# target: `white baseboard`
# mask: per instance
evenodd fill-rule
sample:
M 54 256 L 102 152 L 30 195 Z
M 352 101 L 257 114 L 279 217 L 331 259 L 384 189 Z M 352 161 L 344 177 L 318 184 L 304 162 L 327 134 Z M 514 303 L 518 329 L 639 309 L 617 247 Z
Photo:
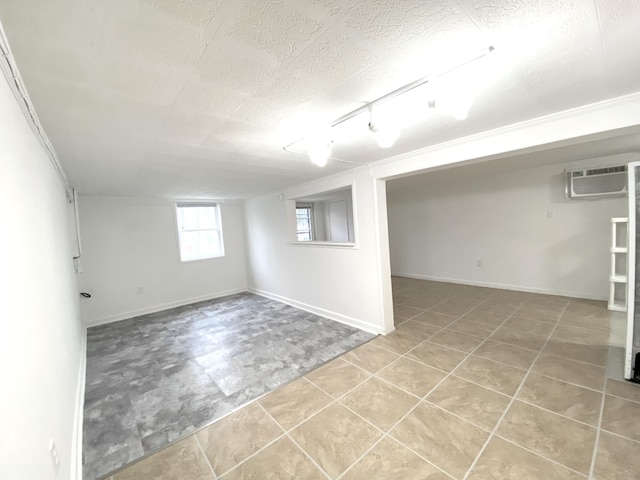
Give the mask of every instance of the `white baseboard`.
M 213 293 L 197 297 L 190 298 L 144 308 L 121 313 L 98 318 L 85 320 L 85 325 L 89 327 L 101 325 L 118 321 L 124 320 L 138 316 L 157 312 L 177 307 L 230 295 L 245 292 L 247 288 L 237 288 Z
M 78 370 L 75 405 L 73 435 L 72 441 L 71 462 L 71 467 L 70 472 L 71 476 L 71 480 L 82 480 L 82 473 L 83 421 L 84 404 L 86 380 L 87 348 L 87 330 L 86 326 L 82 326 L 82 342 L 80 352 L 80 364 Z
M 248 291 L 267 298 L 290 305 L 297 308 L 350 326 L 374 334 L 381 334 L 382 330 L 379 326 L 351 317 L 295 300 L 273 293 L 250 287 Z
M 607 297 L 604 297 L 590 294 L 562 291 L 557 290 L 534 287 L 478 281 L 433 276 L 429 275 L 406 273 L 392 272 L 392 276 L 434 281 L 464 285 L 484 287 L 506 290 L 560 296 L 575 298 L 597 300 L 607 300 Z

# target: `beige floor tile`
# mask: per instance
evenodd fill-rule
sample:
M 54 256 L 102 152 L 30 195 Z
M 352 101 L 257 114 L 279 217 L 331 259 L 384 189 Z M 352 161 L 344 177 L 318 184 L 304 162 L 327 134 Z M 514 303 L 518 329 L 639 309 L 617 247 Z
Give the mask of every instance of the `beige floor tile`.
M 370 342 L 374 346 L 388 350 L 401 355 L 412 349 L 423 341 L 422 339 L 411 334 L 399 331 L 399 327 L 397 327 L 395 332 L 385 335 L 380 335 Z
M 532 318 L 530 316 L 516 313 L 505 322 L 504 326 L 510 329 L 542 336 L 548 336 L 556 325 L 556 323 Z
M 457 478 L 461 478 L 470 466 L 488 437 L 488 433 L 453 415 L 433 405 L 426 403 L 421 403 L 396 427 L 390 432 L 393 437 L 448 473 Z
M 425 399 L 475 424 L 488 430 L 492 430 L 507 407 L 511 399 L 508 397 L 453 376 L 450 376 L 433 392 Z
M 449 330 L 445 330 L 430 338 L 429 341 L 441 345 L 463 351 L 469 353 L 479 346 L 484 340 L 481 338 L 467 335 Z
M 457 376 L 497 391 L 504 394 L 512 396 L 516 391 L 525 375 L 526 371 L 488 360 L 484 358 L 472 355 L 457 368 L 454 373 Z
M 454 297 L 428 309 L 433 312 L 456 317 L 459 317 L 467 313 L 480 304 L 482 302 L 478 300 L 471 300 L 459 299 Z
M 419 399 L 375 377 L 368 380 L 340 400 L 342 404 L 348 407 L 368 421 L 382 430 L 387 431 L 419 401 Z
M 201 480 L 214 480 L 214 476 L 194 437 L 190 436 L 136 463 L 113 475 L 113 480 L 173 480 L 178 479 Z
M 558 325 L 551 338 L 553 339 L 571 343 L 577 343 L 587 345 L 608 345 L 609 337 L 609 332 L 605 331 L 564 325 Z
M 386 380 L 422 398 L 447 375 L 439 370 L 427 366 L 416 361 L 405 358 L 401 358 L 378 373 L 377 376 Z
M 511 406 L 500 425 L 497 433 L 539 454 L 585 474 L 589 472 L 596 435 L 596 429 L 516 400 Z
M 488 340 L 478 348 L 474 353 L 475 355 L 522 369 L 529 369 L 533 363 L 537 355 L 536 351 L 525 349 L 504 343 Z
M 306 375 L 306 378 L 321 389 L 335 398 L 339 397 L 359 384 L 368 378 L 370 374 L 355 366 L 339 358 L 317 369 Z
M 374 373 L 385 367 L 400 357 L 398 355 L 386 350 L 376 347 L 369 342 L 343 355 L 341 358 L 369 372 Z
M 520 302 L 505 302 L 489 299 L 488 301 L 478 306 L 475 311 L 479 312 L 481 311 L 503 316 L 503 319 L 512 314 L 519 308 Z
M 285 430 L 290 429 L 331 402 L 332 398 L 305 379 L 302 378 L 273 392 L 258 401 L 266 409 Z
M 640 442 L 640 403 L 608 395 L 606 395 L 601 428 L 609 431 L 635 440 Z
M 472 322 L 477 325 L 490 329 L 495 330 L 498 326 L 504 322 L 509 315 L 507 314 L 502 314 L 481 309 L 486 305 L 486 303 L 479 306 L 463 316 L 461 320 Z
M 363 480 L 367 479 L 384 480 L 450 480 L 450 477 L 444 474 L 435 467 L 419 457 L 406 448 L 390 438 L 386 437 L 369 452 L 344 476 L 342 480 Z
M 420 322 L 432 325 L 438 327 L 443 328 L 448 325 L 452 323 L 457 319 L 455 317 L 444 315 L 429 311 L 427 311 L 420 314 L 412 319 L 413 321 Z
M 496 330 L 490 338 L 492 340 L 498 341 L 520 347 L 538 351 L 542 348 L 548 336 L 542 336 L 533 334 L 510 329 L 503 326 Z
M 221 478 L 225 480 L 294 480 L 298 479 L 323 480 L 327 478 L 300 449 L 289 439 L 285 437 L 277 441 Z
M 333 478 L 339 476 L 376 442 L 382 434 L 376 429 L 341 405 L 336 403 L 332 405 L 293 430 L 290 434 L 295 441 Z
M 600 366 L 605 366 L 608 358 L 608 346 L 604 345 L 587 345 L 563 341 L 551 338 L 544 349 L 544 353 L 563 357 Z
M 405 305 L 394 306 L 394 316 L 402 318 L 409 319 L 416 316 L 424 311 L 424 310 L 417 308 Z
M 638 480 L 640 477 L 640 442 L 635 442 L 628 439 L 616 436 L 603 431 L 600 434 L 594 472 L 594 480 Z
M 580 362 L 566 358 L 543 353 L 533 367 L 532 372 L 537 373 L 598 390 L 603 390 L 606 377 L 606 369 L 602 367 Z
M 449 372 L 455 368 L 467 355 L 466 353 L 448 348 L 435 344 L 426 341 L 407 354 L 408 357 L 422 362 L 430 366 Z
M 516 311 L 515 311 L 513 316 L 517 318 L 525 318 L 532 322 L 544 322 L 553 324 L 557 323 L 560 317 L 559 312 L 551 312 L 534 307 L 528 306 L 525 304 Z
M 256 402 L 242 409 L 197 432 L 196 435 L 210 463 L 218 474 L 224 473 L 284 433 L 273 420 Z
M 443 300 L 437 296 L 427 294 L 427 295 L 414 296 L 414 297 L 404 302 L 403 305 L 410 306 L 414 308 L 423 309 L 428 309 L 436 305 Z
M 609 317 L 588 317 L 583 315 L 566 312 L 560 319 L 558 324 L 562 325 L 573 326 L 584 328 L 596 329 L 608 332 L 610 328 L 610 322 Z
M 411 335 L 417 339 L 424 340 L 430 337 L 442 329 L 433 325 L 427 324 L 413 320 L 409 320 L 401 325 L 395 331 L 404 335 Z
M 640 384 L 634 383 L 627 381 L 620 381 L 609 378 L 607 379 L 606 390 L 608 394 L 624 398 L 638 402 L 640 402 Z
M 496 327 L 488 327 L 481 325 L 477 324 L 474 320 L 467 319 L 464 316 L 446 328 L 446 329 L 461 333 L 485 339 L 491 335 L 494 331 Z
M 518 398 L 546 409 L 595 426 L 598 426 L 602 400 L 602 393 L 574 385 L 558 380 L 531 373 L 519 393 Z
M 584 476 L 578 474 L 564 467 L 532 453 L 498 437 L 493 437 L 480 457 L 467 478 L 469 480 L 585 480 Z

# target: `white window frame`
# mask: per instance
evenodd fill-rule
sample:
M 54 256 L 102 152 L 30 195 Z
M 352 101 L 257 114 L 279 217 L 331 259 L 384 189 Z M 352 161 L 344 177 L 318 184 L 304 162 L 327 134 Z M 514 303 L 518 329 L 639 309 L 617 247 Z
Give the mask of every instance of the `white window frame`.
M 315 229 L 314 208 L 313 203 L 305 203 L 303 204 L 296 204 L 295 209 L 296 207 L 296 240 L 298 234 L 301 233 L 297 228 L 297 208 L 304 209 L 309 209 L 309 223 L 310 227 L 309 231 L 310 239 L 309 241 L 315 241 Z
M 176 229 L 178 240 L 178 249 L 179 257 L 181 262 L 190 262 L 225 257 L 225 252 L 220 203 L 216 202 L 177 202 L 175 205 Z M 192 232 L 194 231 L 217 231 L 220 242 L 220 253 L 216 255 L 211 255 L 199 256 L 195 258 L 184 258 L 182 247 L 182 232 Z M 194 207 L 207 207 L 214 208 L 215 212 L 217 228 L 207 229 L 191 229 L 189 230 L 181 229 L 180 220 L 180 208 L 192 208 Z

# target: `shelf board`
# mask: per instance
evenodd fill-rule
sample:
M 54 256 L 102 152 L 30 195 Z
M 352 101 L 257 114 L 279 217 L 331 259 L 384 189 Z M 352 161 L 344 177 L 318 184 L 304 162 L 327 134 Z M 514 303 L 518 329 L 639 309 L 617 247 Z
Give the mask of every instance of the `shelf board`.
M 627 247 L 612 247 L 610 250 L 611 253 L 628 253 L 628 251 Z
M 612 275 L 614 276 L 610 276 L 610 281 L 616 283 L 627 283 L 627 276 L 625 275 Z
M 615 217 L 611 219 L 612 224 L 613 223 L 624 223 L 628 222 L 628 218 L 626 217 Z
M 614 311 L 625 312 L 627 311 L 626 305 L 625 305 L 621 303 L 615 303 L 613 304 L 608 304 L 608 310 Z

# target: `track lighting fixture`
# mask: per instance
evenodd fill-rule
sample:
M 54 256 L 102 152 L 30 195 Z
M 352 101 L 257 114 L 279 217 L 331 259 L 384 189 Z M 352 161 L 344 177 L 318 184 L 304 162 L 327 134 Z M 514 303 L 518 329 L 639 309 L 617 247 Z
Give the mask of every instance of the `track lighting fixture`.
M 363 113 L 369 112 L 369 119 L 368 128 L 381 148 L 388 148 L 393 146 L 399 135 L 397 124 L 390 118 L 380 113 L 378 106 L 427 83 L 436 83 L 432 96 L 425 107 L 429 109 L 434 109 L 449 115 L 458 120 L 465 120 L 473 103 L 473 97 L 470 91 L 462 85 L 454 85 L 449 84 L 443 89 L 445 83 L 444 79 L 439 86 L 436 80 L 457 69 L 486 56 L 493 51 L 495 47 L 491 46 L 484 49 L 474 56 L 454 66 L 434 75 L 430 75 L 419 79 L 372 101 L 336 119 L 322 133 L 316 133 L 294 142 L 284 147 L 285 151 L 295 151 L 290 148 L 296 144 L 304 143 L 306 152 L 312 162 L 320 167 L 325 166 L 332 152 L 333 142 L 331 135 L 331 129 Z

